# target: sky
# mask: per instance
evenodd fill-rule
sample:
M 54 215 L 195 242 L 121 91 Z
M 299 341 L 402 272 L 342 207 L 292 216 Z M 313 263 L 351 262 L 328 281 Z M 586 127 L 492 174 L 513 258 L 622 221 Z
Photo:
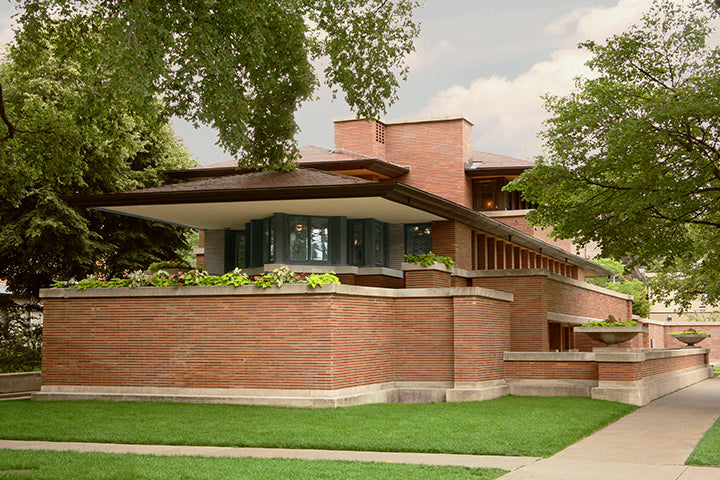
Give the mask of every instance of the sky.
M 537 135 L 546 116 L 540 97 L 545 94 L 564 95 L 572 90 L 575 76 L 590 74 L 584 64 L 589 56 L 577 47 L 580 42 L 591 39 L 599 42 L 638 21 L 651 4 L 651 0 L 518 0 L 511 2 L 492 0 L 426 0 L 415 16 L 421 23 L 421 33 L 416 42 L 416 51 L 408 59 L 410 70 L 407 81 L 401 84 L 398 101 L 391 107 L 383 119 L 394 120 L 455 115 L 463 115 L 473 123 L 473 146 L 475 150 L 529 159 L 542 152 L 542 144 Z M 327 87 L 317 92 L 321 99 L 303 105 L 296 116 L 301 131 L 297 138 L 299 144 L 333 148 L 333 119 L 354 115 L 340 98 L 333 102 Z M 202 165 L 232 159 L 215 145 L 216 137 L 211 128 L 195 129 L 184 121 L 175 119 L 175 130 Z M 0 4 L 0 43 L 11 40 L 11 4 L 3 0 Z

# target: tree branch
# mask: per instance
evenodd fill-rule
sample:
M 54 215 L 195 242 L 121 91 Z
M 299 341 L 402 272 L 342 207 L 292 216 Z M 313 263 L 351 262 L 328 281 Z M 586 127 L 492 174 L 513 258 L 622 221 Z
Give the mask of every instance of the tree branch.
M 8 128 L 8 132 L 5 137 L 3 137 L 0 141 L 2 141 L 14 138 L 14 135 L 16 130 L 13 124 L 9 120 L 6 113 L 5 108 L 5 104 L 3 95 L 2 90 L 2 86 L 0 83 L 0 118 L 7 127 Z

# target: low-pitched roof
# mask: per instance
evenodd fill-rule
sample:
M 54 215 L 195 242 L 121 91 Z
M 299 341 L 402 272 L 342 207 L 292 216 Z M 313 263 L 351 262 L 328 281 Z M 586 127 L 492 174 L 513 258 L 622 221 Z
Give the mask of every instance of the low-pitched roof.
M 313 169 L 300 169 L 293 172 L 254 172 L 124 192 L 70 197 L 66 200 L 75 206 L 90 207 L 117 213 L 203 229 L 242 229 L 249 220 L 269 217 L 275 213 L 295 213 L 308 215 L 341 216 L 349 218 L 372 218 L 389 223 L 417 223 L 438 220 L 454 220 L 491 235 L 510 240 L 515 244 L 536 251 L 541 249 L 543 254 L 575 265 L 595 274 L 606 275 L 607 271 L 598 265 L 546 243 L 478 212 L 427 192 L 399 182 L 375 182 Z
M 517 175 L 525 170 L 535 166 L 534 162 L 513 157 L 485 152 L 473 151 L 473 155 L 466 166 L 465 171 L 468 176 L 507 175 Z
M 388 179 L 393 179 L 401 177 L 409 172 L 409 167 L 343 150 L 331 150 L 315 146 L 304 146 L 299 148 L 300 156 L 298 160 L 298 166 L 302 169 L 311 168 L 336 172 L 341 171 L 349 175 L 376 175 L 381 178 Z M 165 172 L 168 177 L 181 180 L 192 180 L 253 172 L 258 170 L 246 169 L 239 169 L 237 161 L 226 161 L 189 169 L 177 170 Z

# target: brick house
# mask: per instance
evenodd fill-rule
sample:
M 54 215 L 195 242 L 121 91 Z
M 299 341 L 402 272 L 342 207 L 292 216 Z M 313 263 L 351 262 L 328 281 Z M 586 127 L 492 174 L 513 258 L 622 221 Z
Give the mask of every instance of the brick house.
M 304 271 L 335 271 L 343 283 L 313 290 L 299 284 L 259 291 L 253 287 L 199 287 L 44 291 L 45 333 L 42 392 L 35 398 L 131 398 L 315 406 L 332 406 L 382 401 L 454 401 L 487 399 L 507 394 L 583 395 L 642 404 L 670 389 L 706 378 L 708 359 L 705 348 L 680 354 L 592 353 L 597 344 L 571 328 L 589 319 L 631 319 L 631 298 L 584 282 L 585 276 L 608 275 L 602 267 L 572 253 L 570 242 L 552 242 L 543 231 L 528 227 L 523 218 L 530 207 L 517 195 L 500 189 L 533 163 L 472 150 L 471 123 L 462 117 L 397 122 L 344 120 L 335 121 L 335 150 L 304 146 L 298 170 L 291 172 L 239 171 L 235 165 L 219 164 L 168 173 L 181 183 L 120 193 L 74 198 L 75 204 L 197 228 L 202 231 L 201 261 L 212 274 L 238 267 L 251 274 L 269 271 L 282 263 Z M 455 259 L 455 269 L 404 264 L 403 255 L 432 252 Z M 648 347 L 648 335 L 639 335 L 627 347 Z

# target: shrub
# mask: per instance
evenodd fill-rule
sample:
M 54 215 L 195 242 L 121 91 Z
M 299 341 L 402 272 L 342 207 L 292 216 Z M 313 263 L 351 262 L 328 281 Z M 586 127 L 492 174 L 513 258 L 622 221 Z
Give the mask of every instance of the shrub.
M 314 288 L 329 283 L 339 284 L 340 280 L 333 273 L 313 274 L 308 275 L 295 273 L 287 266 L 281 266 L 269 273 L 249 277 L 238 268 L 219 276 L 210 274 L 204 270 L 193 269 L 186 272 L 181 272 L 173 274 L 161 269 L 151 273 L 146 273 L 142 271 L 135 271 L 124 275 L 120 278 L 113 278 L 105 280 L 96 276 L 89 276 L 85 279 L 78 282 L 74 280 L 54 282 L 51 286 L 55 288 L 76 288 L 81 291 L 91 288 L 114 288 L 127 287 L 132 288 L 152 286 L 157 287 L 180 286 L 232 286 L 237 287 L 253 283 L 259 288 L 268 288 L 274 285 L 280 287 L 286 284 L 305 283 Z
M 20 305 L 5 297 L 0 297 L 0 373 L 20 372 L 37 370 L 41 367 L 42 349 L 42 326 L 33 324 L 31 320 L 33 313 L 41 312 L 41 306 L 34 304 Z
M 406 262 L 420 264 L 425 267 L 431 266 L 435 262 L 445 264 L 449 268 L 454 268 L 455 262 L 451 257 L 439 256 L 431 252 L 427 253 L 427 254 L 409 255 L 408 254 L 404 255 Z

